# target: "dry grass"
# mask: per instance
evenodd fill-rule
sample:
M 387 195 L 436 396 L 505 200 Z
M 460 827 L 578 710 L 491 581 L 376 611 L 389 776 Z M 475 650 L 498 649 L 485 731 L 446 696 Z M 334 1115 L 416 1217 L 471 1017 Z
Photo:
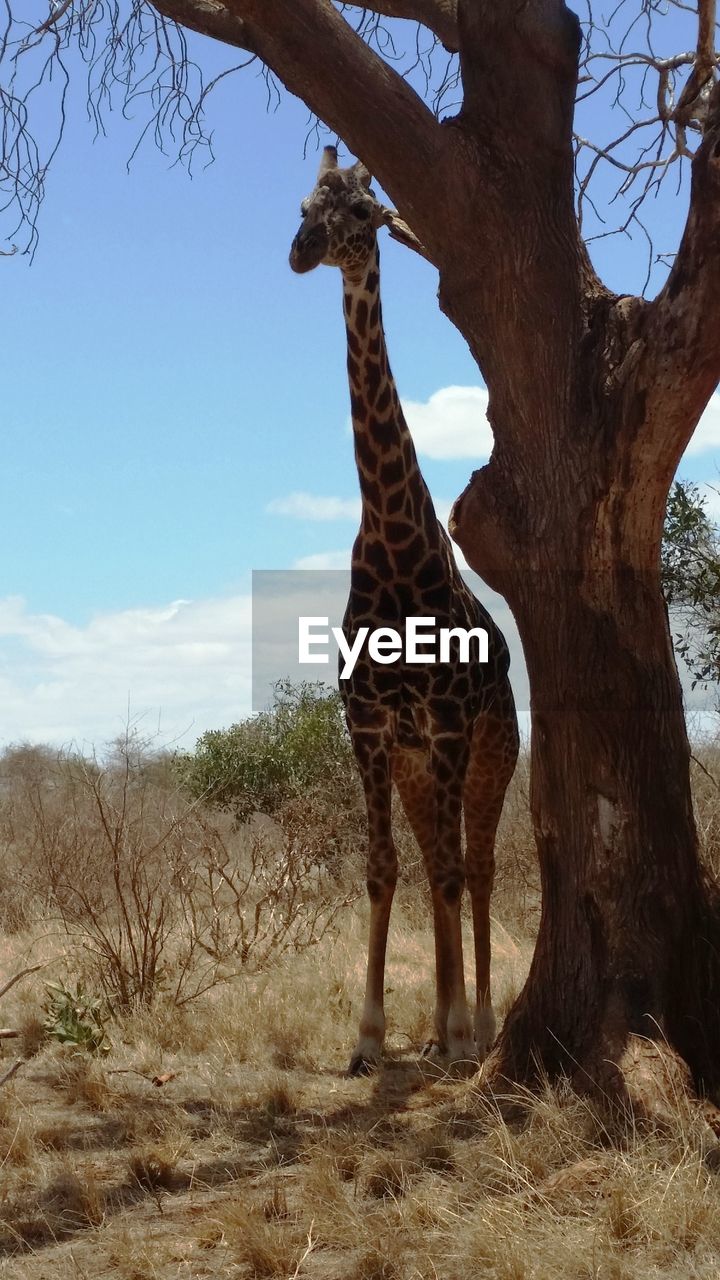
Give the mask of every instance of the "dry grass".
M 432 1005 L 432 951 L 426 895 L 414 872 L 397 895 L 387 974 L 389 1026 L 386 1067 L 374 1077 L 353 1081 L 343 1076 L 362 998 L 366 912 L 363 902 L 344 910 L 344 932 L 213 988 L 201 999 L 178 1009 L 168 995 L 114 1017 L 108 1027 L 112 1048 L 104 1057 L 43 1040 L 43 973 L 15 986 L 3 1002 L 3 1021 L 20 1027 L 27 1063 L 0 1095 L 0 1273 L 9 1280 L 170 1280 L 183 1276 L 339 1280 L 467 1280 L 480 1274 L 494 1280 L 715 1280 L 720 1271 L 720 1178 L 700 1120 L 678 1103 L 675 1125 L 639 1130 L 562 1087 L 515 1099 L 512 1109 L 483 1093 L 481 1081 L 461 1082 L 423 1073 L 416 1061 Z M 493 933 L 496 1005 L 505 1014 L 522 984 L 530 959 L 539 899 L 520 773 L 502 825 Z M 0 945 L 0 973 L 36 959 L 49 960 L 47 976 L 66 978 L 84 969 L 78 940 L 49 933 L 26 901 Z M 697 791 L 700 825 L 715 857 L 720 791 L 700 770 Z M 175 1073 L 161 1088 L 151 1080 Z

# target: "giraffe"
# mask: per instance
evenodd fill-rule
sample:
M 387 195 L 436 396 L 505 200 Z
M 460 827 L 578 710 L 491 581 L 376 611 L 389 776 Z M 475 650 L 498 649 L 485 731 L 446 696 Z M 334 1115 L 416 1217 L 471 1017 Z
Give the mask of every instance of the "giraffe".
M 367 888 L 371 904 L 365 998 L 349 1074 L 365 1074 L 379 1064 L 385 1032 L 384 975 L 388 930 L 398 864 L 390 821 L 393 783 L 422 852 L 432 898 L 436 969 L 434 1032 L 423 1051 L 451 1062 L 483 1061 L 495 1037 L 495 1019 L 490 996 L 490 904 L 496 828 L 518 753 L 517 719 L 508 675 L 509 653 L 502 634 L 460 576 L 448 535 L 440 524 L 420 469 L 389 365 L 382 322 L 377 230 L 390 216 L 370 188 L 371 177 L 360 161 L 345 169 L 338 166 L 336 148 L 325 147 L 315 188 L 301 205 L 302 222 L 290 249 L 290 267 L 302 274 L 322 263 L 341 268 L 354 448 L 361 494 L 361 525 L 352 550 L 350 592 L 342 627 L 349 644 L 362 626 L 404 630 L 407 617 L 435 618 L 437 627 L 484 628 L 488 634 L 488 662 L 461 660 L 457 643 L 451 645 L 450 660 L 433 665 L 398 662 L 388 666 L 363 655 L 347 680 L 340 680 L 341 696 L 366 799 L 368 830 Z M 475 953 L 476 1001 L 473 1026 L 466 999 L 461 930 L 461 897 L 466 883 L 471 900 Z M 466 838 L 463 858 L 461 826 L 463 816 Z

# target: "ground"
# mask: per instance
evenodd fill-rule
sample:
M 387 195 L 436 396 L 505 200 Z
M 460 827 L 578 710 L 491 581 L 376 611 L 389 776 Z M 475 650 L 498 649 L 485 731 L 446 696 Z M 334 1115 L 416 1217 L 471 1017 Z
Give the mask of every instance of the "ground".
M 19 1051 L 30 1056 L 0 1094 L 0 1274 L 10 1280 L 169 1280 L 176 1277 L 281 1277 L 285 1280 L 464 1280 L 481 1274 L 494 1280 L 638 1280 L 712 1276 L 720 1274 L 720 1165 L 711 1133 L 683 1098 L 669 1098 L 665 1119 L 640 1124 L 559 1086 L 508 1099 L 491 1096 L 480 1075 L 465 1081 L 423 1071 L 417 1057 L 432 1007 L 432 942 L 425 893 L 416 885 L 402 888 L 392 927 L 386 987 L 390 1024 L 385 1067 L 367 1079 L 347 1079 L 345 1072 L 362 997 L 366 909 L 360 898 L 319 942 L 209 991 L 179 1008 L 160 995 L 150 1009 L 116 1016 L 107 1027 L 112 1047 L 106 1056 L 42 1039 L 44 980 L 57 974 L 70 943 L 46 922 L 10 932 L 0 942 L 0 975 L 11 973 L 32 957 L 48 960 L 48 969 L 18 982 L 2 1001 L 2 1022 L 21 1031 L 20 1040 L 4 1042 L 0 1076 Z M 496 918 L 493 927 L 495 1000 L 501 1020 L 521 986 L 532 954 L 535 886 L 520 887 L 524 874 L 511 808 L 501 839 Z M 702 777 L 704 837 L 717 828 L 711 783 Z

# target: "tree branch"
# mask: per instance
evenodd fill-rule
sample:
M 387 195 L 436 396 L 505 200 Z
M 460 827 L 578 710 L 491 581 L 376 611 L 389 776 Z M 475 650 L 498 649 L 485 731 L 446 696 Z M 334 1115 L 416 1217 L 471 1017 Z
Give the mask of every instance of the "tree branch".
M 62 2 L 39 27 L 37 27 L 34 33 L 36 36 L 42 34 L 58 23 L 70 7 L 72 0 L 62 0 Z
M 15 984 L 23 978 L 35 972 L 44 967 L 44 963 L 39 963 L 27 967 L 21 970 L 16 973 L 0 987 L 0 997 L 4 996 Z
M 458 18 L 462 74 L 467 109 L 481 116 L 500 133 L 511 132 L 514 140 L 524 138 L 529 150 L 546 141 L 554 148 L 561 139 L 570 144 L 580 45 L 580 27 L 577 19 L 562 0 L 527 0 L 522 4 L 509 6 L 497 4 L 497 0 L 458 0 Z
M 704 136 L 692 162 L 690 206 L 682 240 L 666 284 L 649 309 L 646 332 L 649 367 L 646 419 L 652 426 L 656 463 L 663 461 L 673 472 L 709 399 L 720 380 L 720 80 L 710 95 Z
M 697 55 L 692 72 L 686 84 L 678 104 L 679 110 L 688 110 L 692 107 L 710 76 L 716 63 L 715 46 L 715 36 L 717 5 L 716 0 L 699 0 L 698 9 L 698 26 Z
M 427 197 L 443 151 L 443 131 L 432 114 L 408 83 L 361 39 L 328 0 L 227 0 L 221 7 L 212 0 L 152 0 L 161 15 L 255 53 L 307 107 L 340 136 L 351 151 L 360 157 L 386 190 L 419 240 L 431 250 L 433 237 L 426 218 L 434 202 Z
M 245 23 L 226 7 L 215 0 L 158 0 L 152 4 L 160 15 L 201 34 L 210 36 L 226 44 L 243 49 L 257 55 L 257 50 L 252 47 L 250 34 Z
M 2 1087 L 10 1081 L 13 1077 L 21 1068 L 24 1064 L 24 1060 L 20 1058 L 15 1061 L 11 1066 L 0 1078 L 0 1087 Z
M 664 57 L 658 55 L 657 4 L 644 4 L 644 19 L 633 5 L 622 19 L 623 3 L 617 4 L 611 16 L 597 26 L 590 9 L 581 67 L 582 92 L 577 99 L 577 106 L 597 95 L 594 123 L 605 114 L 611 130 L 618 108 L 624 118 L 623 129 L 608 141 L 592 141 L 576 133 L 576 161 L 580 185 L 578 204 L 581 219 L 587 212 L 603 236 L 639 230 L 647 239 L 648 263 L 646 286 L 657 260 L 650 232 L 638 215 L 640 210 L 658 191 L 674 168 L 681 183 L 684 161 L 692 158 L 706 125 L 709 99 L 720 60 L 715 52 L 717 0 L 699 0 L 696 6 L 681 0 L 670 0 L 687 15 L 668 28 L 672 39 L 681 42 L 681 51 Z M 628 212 L 622 223 L 607 231 L 594 199 L 596 189 L 606 210 L 620 197 L 627 199 Z M 608 190 L 607 177 L 597 185 L 596 180 L 605 170 L 608 163 L 619 175 L 616 191 Z M 641 36 L 638 47 L 628 47 L 631 37 Z
M 363 0 L 350 0 L 354 7 L 360 7 L 386 17 L 402 19 L 418 22 L 434 33 L 449 52 L 457 52 L 459 48 L 459 36 L 457 22 L 457 0 L 372 0 L 368 3 Z

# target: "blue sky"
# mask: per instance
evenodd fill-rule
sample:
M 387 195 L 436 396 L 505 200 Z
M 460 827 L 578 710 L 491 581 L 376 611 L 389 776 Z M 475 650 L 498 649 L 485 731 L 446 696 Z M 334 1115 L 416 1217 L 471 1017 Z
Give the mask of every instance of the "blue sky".
M 317 158 L 313 142 L 303 158 L 308 112 L 290 97 L 268 113 L 264 85 L 252 68 L 222 84 L 207 110 L 215 133 L 216 163 L 191 179 L 148 143 L 125 169 L 143 120 L 107 116 L 108 136 L 95 141 L 85 113 L 82 82 L 76 80 L 64 141 L 49 175 L 36 257 L 1 258 L 5 464 L 0 479 L 0 691 L 5 709 L 0 741 L 37 740 L 103 745 L 130 719 L 188 745 L 204 729 L 230 723 L 249 710 L 249 594 L 251 570 L 342 564 L 357 520 L 357 488 L 349 433 L 340 283 L 337 273 L 324 268 L 302 279 L 291 274 L 286 260 L 302 197 L 313 185 Z M 383 308 L 393 367 L 418 444 L 423 468 L 442 515 L 490 449 L 479 376 L 463 340 L 438 311 L 436 274 L 425 262 L 386 239 L 383 248 Z M 627 292 L 641 287 L 645 267 L 638 244 L 616 238 L 598 242 L 593 253 L 608 284 Z M 687 458 L 681 472 L 703 483 L 716 478 L 720 404 L 716 399 L 699 440 L 709 446 Z M 683 207 L 668 190 L 652 211 L 663 247 L 675 245 Z M 225 53 L 196 40 L 196 53 L 209 65 L 226 65 Z

